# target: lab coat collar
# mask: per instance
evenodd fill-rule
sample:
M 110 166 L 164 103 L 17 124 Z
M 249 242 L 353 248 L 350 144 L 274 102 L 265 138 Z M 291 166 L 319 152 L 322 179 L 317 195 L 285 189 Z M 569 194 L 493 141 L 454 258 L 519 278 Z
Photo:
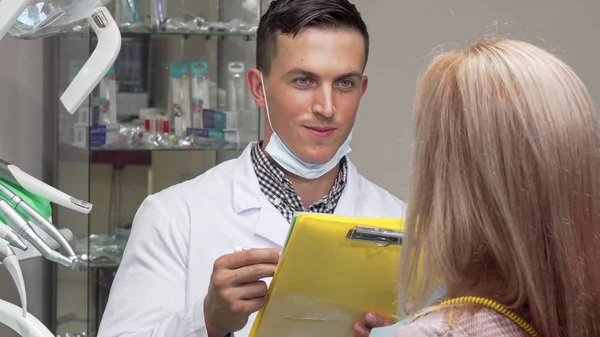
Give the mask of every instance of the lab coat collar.
M 262 193 L 251 160 L 251 149 L 257 142 L 252 142 L 246 148 L 234 164 L 233 175 L 233 209 L 238 214 L 244 211 L 256 208 L 260 208 L 260 212 L 255 229 L 255 234 L 259 235 L 268 239 L 281 246 L 285 243 L 290 225 L 287 221 Z M 334 214 L 345 216 L 354 216 L 360 208 L 361 197 L 362 193 L 362 179 L 355 167 L 348 158 L 348 176 L 345 188 L 339 201 Z
M 258 180 L 251 161 L 251 148 L 258 142 L 251 142 L 245 149 L 235 162 L 233 170 L 233 209 L 238 214 L 244 211 L 255 208 L 260 208 L 261 204 L 260 203 L 262 193 L 259 185 Z

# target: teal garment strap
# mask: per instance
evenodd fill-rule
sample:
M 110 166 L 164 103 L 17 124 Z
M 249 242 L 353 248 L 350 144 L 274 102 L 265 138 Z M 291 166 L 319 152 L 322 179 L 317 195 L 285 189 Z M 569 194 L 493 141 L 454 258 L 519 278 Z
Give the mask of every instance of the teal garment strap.
M 411 322 L 411 318 L 405 318 L 405 319 L 398 322 L 393 325 L 384 327 L 376 328 L 372 329 L 369 335 L 369 337 L 391 337 L 396 330 L 405 325 Z
M 396 330 L 412 321 L 412 317 L 408 317 L 390 326 L 383 327 L 377 328 L 372 329 L 368 337 L 391 337 Z M 443 297 L 443 296 L 446 291 L 446 287 L 442 284 L 433 290 L 433 291 L 428 297 L 423 307 L 426 307 L 431 305 Z

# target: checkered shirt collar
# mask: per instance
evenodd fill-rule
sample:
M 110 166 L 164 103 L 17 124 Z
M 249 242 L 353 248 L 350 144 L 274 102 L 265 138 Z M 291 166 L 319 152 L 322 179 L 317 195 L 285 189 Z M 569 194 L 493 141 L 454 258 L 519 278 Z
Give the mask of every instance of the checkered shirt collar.
M 328 194 L 320 199 L 308 208 L 304 208 L 301 199 L 296 193 L 292 184 L 285 176 L 282 170 L 276 165 L 270 162 L 266 155 L 261 148 L 261 142 L 257 142 L 251 150 L 251 161 L 258 180 L 261 191 L 267 198 L 291 224 L 293 220 L 293 216 L 295 212 L 306 212 L 325 213 L 332 214 L 336 208 L 344 188 L 346 184 L 348 172 L 348 165 L 347 158 L 343 157 L 341 161 L 341 168 L 332 188 Z

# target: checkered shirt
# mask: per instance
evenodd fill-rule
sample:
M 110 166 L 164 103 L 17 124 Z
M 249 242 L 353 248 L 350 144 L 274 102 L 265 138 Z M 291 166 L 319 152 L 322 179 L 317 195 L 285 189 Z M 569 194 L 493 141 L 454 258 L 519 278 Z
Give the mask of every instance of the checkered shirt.
M 332 214 L 337 206 L 339 200 L 346 184 L 347 178 L 348 164 L 345 156 L 341 161 L 341 168 L 332 188 L 329 193 L 307 208 L 304 207 L 300 197 L 296 193 L 292 184 L 285 176 L 282 170 L 278 167 L 270 162 L 261 148 L 261 143 L 257 142 L 255 146 L 251 149 L 251 161 L 258 180 L 261 191 L 277 210 L 291 223 L 295 212 L 308 212 Z

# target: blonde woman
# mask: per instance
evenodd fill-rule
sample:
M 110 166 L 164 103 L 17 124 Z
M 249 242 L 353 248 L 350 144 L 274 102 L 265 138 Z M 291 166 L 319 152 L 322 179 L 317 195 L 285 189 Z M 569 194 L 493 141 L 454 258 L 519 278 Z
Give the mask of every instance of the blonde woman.
M 551 54 L 526 42 L 499 39 L 442 54 L 433 61 L 419 84 L 415 110 L 415 131 L 416 143 L 412 194 L 410 198 L 404 249 L 401 258 L 400 303 L 413 303 L 420 309 L 430 290 L 440 284 L 446 286 L 443 298 L 415 315 L 408 324 L 395 328 L 392 337 L 447 336 L 518 336 L 579 337 L 600 336 L 599 259 L 600 241 L 600 142 L 595 112 L 586 87 L 569 66 Z

